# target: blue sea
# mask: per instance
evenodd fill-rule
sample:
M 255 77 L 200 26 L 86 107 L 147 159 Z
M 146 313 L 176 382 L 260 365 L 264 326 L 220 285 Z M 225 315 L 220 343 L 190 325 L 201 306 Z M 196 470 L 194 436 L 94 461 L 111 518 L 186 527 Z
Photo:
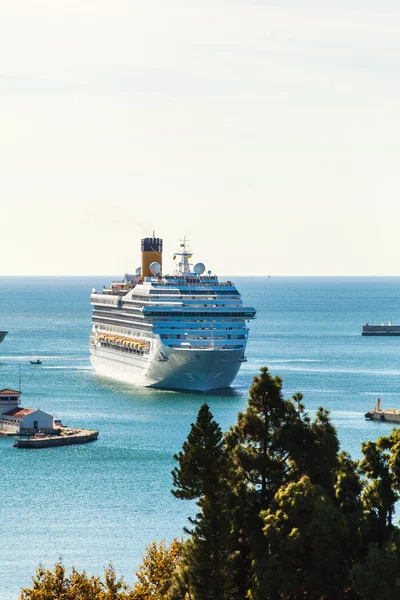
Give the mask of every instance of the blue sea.
M 292 278 L 234 277 L 246 305 L 257 308 L 257 319 L 251 323 L 247 357 L 231 391 L 206 395 L 136 388 L 97 376 L 89 366 L 88 339 L 91 327 L 90 293 L 93 287 L 100 288 L 113 277 L 57 278 L 0 278 L 0 329 L 10 333 L 0 347 L 0 388 L 18 388 L 20 371 L 23 407 L 40 407 L 69 425 L 99 429 L 99 441 L 87 445 L 29 451 L 14 449 L 12 438 L 0 438 L 0 600 L 17 600 L 21 587 L 28 586 L 39 562 L 50 567 L 61 557 L 68 568 L 73 566 L 99 576 L 110 561 L 131 585 L 148 542 L 180 537 L 195 505 L 175 499 L 171 493 L 171 471 L 174 466 L 173 454 L 179 451 L 201 404 L 206 400 L 223 430 L 234 424 L 238 412 L 246 408 L 247 391 L 254 375 L 265 365 L 283 378 L 286 398 L 300 390 L 311 417 L 320 405 L 329 409 L 343 448 L 359 458 L 361 443 L 391 432 L 391 424 L 366 422 L 364 414 L 380 396 L 384 408 L 400 408 L 400 337 L 381 338 L 360 336 L 363 323 L 400 322 L 400 278 Z M 41 358 L 42 366 L 30 366 L 29 359 Z

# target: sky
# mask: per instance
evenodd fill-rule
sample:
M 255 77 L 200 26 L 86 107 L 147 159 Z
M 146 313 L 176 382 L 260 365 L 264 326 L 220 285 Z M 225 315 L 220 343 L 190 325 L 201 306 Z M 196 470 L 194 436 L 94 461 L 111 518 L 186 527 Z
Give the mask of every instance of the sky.
M 400 5 L 393 0 L 117 0 L 20 0 L 2 3 L 0 26 L 0 207 L 1 241 L 0 275 L 96 275 L 132 272 L 140 265 L 140 239 L 155 234 L 164 239 L 164 271 L 172 271 L 172 255 L 184 235 L 190 240 L 194 261 L 201 261 L 214 273 L 240 275 L 399 275 L 400 204 L 399 200 L 400 92 Z

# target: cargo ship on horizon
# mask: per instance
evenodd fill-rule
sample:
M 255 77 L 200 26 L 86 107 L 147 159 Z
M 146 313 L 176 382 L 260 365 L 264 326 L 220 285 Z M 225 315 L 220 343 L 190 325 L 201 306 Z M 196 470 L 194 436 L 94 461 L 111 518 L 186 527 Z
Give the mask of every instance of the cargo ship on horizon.
M 135 385 L 173 389 L 190 390 L 202 392 L 230 387 L 236 376 L 242 363 L 246 361 L 245 353 L 248 335 L 247 321 L 255 318 L 256 309 L 244 306 L 239 292 L 232 281 L 221 282 L 209 270 L 206 276 L 204 263 L 191 264 L 192 255 L 185 238 L 174 256 L 177 266 L 173 275 L 164 275 L 162 271 L 162 238 L 151 237 L 142 239 L 142 266 L 136 270 L 136 275 L 125 275 L 122 282 L 114 282 L 100 292 L 93 290 L 90 301 L 93 306 L 92 329 L 90 340 L 90 361 L 99 374 Z
M 400 325 L 393 325 L 389 320 L 387 325 L 383 322 L 379 325 L 371 325 L 368 323 L 362 327 L 362 336 L 400 336 Z

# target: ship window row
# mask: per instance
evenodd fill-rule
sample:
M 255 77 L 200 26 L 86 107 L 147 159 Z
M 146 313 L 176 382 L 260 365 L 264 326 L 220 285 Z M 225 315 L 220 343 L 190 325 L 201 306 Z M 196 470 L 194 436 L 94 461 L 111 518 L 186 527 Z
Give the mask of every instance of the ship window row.
M 128 299 L 124 300 L 124 302 L 143 301 L 148 302 L 149 300 L 149 299 L 148 295 L 144 296 L 138 295 L 132 295 L 130 299 Z
M 125 327 L 130 327 L 134 326 L 139 327 L 147 327 L 151 326 L 151 325 L 145 322 L 141 323 L 136 323 L 131 321 L 124 321 L 120 319 L 108 319 L 104 317 L 96 317 L 98 318 L 93 317 L 93 322 L 96 322 L 102 324 L 104 323 L 112 325 L 119 324 Z
M 205 295 L 240 295 L 237 290 L 228 291 L 230 290 L 195 290 L 173 289 L 166 289 L 162 288 L 161 290 L 157 289 L 153 289 L 148 292 L 152 295 L 190 295 L 194 296 Z
M 182 329 L 183 327 L 198 330 L 231 330 L 237 331 L 246 330 L 248 331 L 243 320 L 237 321 L 232 320 L 228 321 L 223 320 L 219 321 L 206 319 L 196 320 L 188 320 L 187 323 L 177 322 L 176 323 L 170 319 L 166 319 L 162 320 L 160 318 L 157 322 L 157 329 Z
M 177 332 L 183 332 L 189 335 L 196 335 L 210 337 L 210 335 L 218 335 L 231 336 L 234 340 L 237 336 L 239 340 L 240 339 L 245 338 L 247 334 L 247 330 L 237 331 L 232 332 L 232 328 L 219 328 L 213 327 L 207 328 L 191 327 L 187 327 L 185 324 L 185 327 L 169 327 L 167 328 L 157 327 L 154 331 L 155 334 L 166 335 L 166 336 L 173 335 Z
M 95 306 L 93 309 L 94 312 L 101 312 L 105 313 L 109 312 L 111 314 L 121 314 L 122 311 L 128 308 L 131 312 L 137 311 L 135 312 L 140 312 L 142 307 L 140 306 L 128 306 L 130 307 L 121 306 L 117 307 L 111 311 L 110 311 L 109 307 L 103 306 Z
M 253 318 L 255 313 L 253 312 L 219 312 L 215 313 L 207 312 L 176 312 L 170 313 L 163 311 L 146 311 L 144 314 L 148 317 L 168 317 L 172 319 L 177 318 L 201 317 L 218 318 L 228 317 L 241 318 Z
M 131 312 L 127 312 L 120 310 L 110 311 L 104 308 L 99 309 L 95 309 L 93 312 L 93 316 L 108 316 L 111 318 L 122 318 L 126 317 L 130 318 L 134 317 L 138 318 L 142 318 L 142 313 L 140 309 Z
M 248 328 L 242 326 L 241 327 L 242 323 L 234 323 L 234 327 L 226 325 L 225 321 L 219 322 L 212 321 L 213 325 L 210 328 L 211 322 L 206 322 L 207 326 L 200 326 L 196 323 L 204 323 L 204 321 L 189 321 L 186 323 L 180 323 L 176 326 L 170 326 L 167 322 L 164 326 L 164 323 L 157 322 L 157 330 L 173 330 L 177 329 L 180 330 L 184 329 L 190 331 L 232 331 L 239 332 L 243 331 L 248 331 Z
M 203 319 L 194 319 L 190 318 L 185 320 L 178 319 L 176 320 L 172 317 L 166 317 L 154 319 L 146 319 L 142 322 L 150 324 L 158 329 L 175 329 L 200 328 L 196 325 L 200 323 L 206 323 L 211 330 L 215 328 L 228 329 L 230 327 L 239 328 L 242 324 L 244 327 L 244 320 L 240 318 L 218 319 L 213 318 Z M 204 329 L 204 326 L 200 327 Z
M 237 335 L 239 336 L 231 335 L 221 335 L 205 336 L 193 335 L 187 336 L 183 334 L 182 335 L 176 334 L 177 335 L 171 334 L 172 335 L 160 334 L 160 338 L 164 340 L 173 339 L 184 339 L 188 341 L 195 340 L 206 340 L 210 341 L 215 340 L 230 340 L 245 339 L 245 335 Z
M 92 302 L 95 303 L 111 305 L 117 305 L 118 301 L 119 300 L 114 298 L 112 299 L 99 298 L 95 297 L 97 298 L 93 298 Z

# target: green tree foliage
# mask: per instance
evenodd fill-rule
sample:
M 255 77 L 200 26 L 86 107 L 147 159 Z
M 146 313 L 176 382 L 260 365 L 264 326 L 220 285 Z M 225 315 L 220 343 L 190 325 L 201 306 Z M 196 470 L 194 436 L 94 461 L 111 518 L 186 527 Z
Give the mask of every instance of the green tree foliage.
M 305 469 L 313 483 L 324 487 L 327 492 L 332 496 L 335 483 L 335 476 L 338 465 L 338 459 L 339 443 L 336 431 L 329 418 L 329 412 L 321 406 L 317 411 L 315 419 L 310 427 L 310 440 L 311 444 L 307 447 L 308 468 Z
M 172 472 L 175 496 L 182 499 L 198 499 L 199 512 L 194 519 L 189 519 L 195 527 L 190 531 L 191 537 L 183 549 L 178 581 L 179 585 L 185 580 L 190 594 L 194 600 L 223 600 L 230 597 L 232 585 L 232 571 L 230 561 L 231 528 L 230 517 L 227 507 L 231 491 L 227 481 L 229 473 L 228 461 L 221 429 L 214 420 L 207 403 L 200 407 L 196 423 L 191 425 L 191 430 L 181 452 L 174 457 L 179 464 Z M 176 584 L 173 588 L 173 593 L 176 594 Z
M 262 513 L 263 527 L 267 550 L 255 570 L 256 574 L 253 588 L 250 594 L 250 599 L 259 600 L 339 600 L 345 597 L 345 588 L 348 575 L 342 549 L 348 533 L 346 521 L 339 509 L 335 508 L 326 491 L 320 486 L 312 484 L 309 477 L 305 476 L 297 482 L 281 488 L 277 493 L 269 509 Z
M 39 566 L 31 589 L 22 590 L 20 600 L 353 600 L 392 600 L 400 598 L 400 530 L 393 522 L 395 505 L 400 495 L 400 428 L 389 435 L 362 445 L 363 460 L 356 461 L 340 449 L 336 431 L 329 418 L 329 411 L 319 408 L 313 421 L 307 416 L 300 392 L 287 400 L 283 399 L 281 378 L 273 376 L 265 366 L 253 380 L 246 409 L 238 415 L 237 424 L 224 436 L 206 403 L 202 405 L 181 451 L 174 457 L 177 464 L 173 471 L 173 493 L 177 498 L 197 501 L 197 515 L 190 519 L 192 527 L 185 542 L 174 541 L 170 546 L 153 542 L 147 549 L 133 589 L 129 589 L 110 566 L 102 579 L 88 576 L 73 569 L 68 575 L 60 561 L 51 571 Z
M 172 472 L 173 478 L 173 484 L 176 489 L 172 492 L 177 498 L 186 499 L 194 499 L 203 496 L 214 496 L 217 490 L 220 477 L 223 472 L 225 455 L 222 431 L 219 426 L 214 420 L 207 403 L 203 403 L 199 411 L 196 422 L 192 426 L 187 440 L 183 445 L 182 451 L 174 455 L 174 459 L 180 463 Z
M 199 502 L 201 511 L 197 517 L 197 521 L 190 538 L 183 548 L 180 575 L 184 572 L 188 591 L 193 600 L 226 600 L 232 598 L 232 591 L 233 585 L 231 567 L 229 537 L 229 515 L 225 509 L 224 502 L 217 498 L 212 502 L 205 496 Z
M 265 508 L 281 485 L 285 481 L 288 467 L 288 445 L 293 424 L 299 423 L 299 417 L 293 402 L 283 400 L 281 378 L 272 376 L 269 372 L 267 367 L 263 367 L 259 375 L 254 378 L 249 393 L 248 407 L 244 413 L 239 413 L 237 425 L 232 428 L 227 437 L 227 442 L 233 457 L 233 460 L 245 479 L 259 507 Z
M 88 576 L 84 571 L 80 573 L 74 567 L 68 575 L 63 565 L 60 561 L 54 565 L 54 570 L 46 569 L 41 565 L 37 570 L 36 574 L 33 578 L 33 584 L 32 588 L 25 588 L 21 591 L 20 600 L 128 600 L 126 593 L 127 587 L 123 579 L 118 579 L 112 566 L 111 565 L 104 570 L 104 581 L 97 577 Z
M 337 457 L 337 467 L 335 475 L 335 486 L 334 491 L 337 504 L 344 514 L 350 514 L 355 512 L 359 513 L 362 509 L 361 495 L 362 489 L 362 483 L 359 470 L 358 462 L 351 459 L 350 455 L 346 452 L 341 452 Z
M 364 457 L 360 464 L 361 472 L 368 477 L 369 481 L 365 485 L 362 496 L 364 508 L 368 511 L 371 536 L 371 541 L 375 541 L 380 544 L 384 543 L 388 538 L 392 530 L 392 523 L 395 503 L 398 498 L 398 494 L 395 488 L 395 482 L 390 467 L 391 457 L 390 450 L 393 445 L 393 440 L 389 437 L 381 437 L 375 442 L 367 442 L 362 444 L 362 450 Z
M 147 547 L 143 561 L 136 573 L 137 581 L 129 597 L 132 600 L 163 600 L 167 592 L 171 585 L 171 581 L 180 559 L 183 543 L 176 539 L 167 547 L 165 540 L 159 543 L 153 542 Z
M 352 577 L 353 587 L 360 597 L 366 600 L 398 600 L 400 597 L 400 533 L 397 531 L 392 533 L 391 538 L 381 547 L 377 544 L 371 544 L 364 564 L 359 564 L 354 567 L 352 571 Z

